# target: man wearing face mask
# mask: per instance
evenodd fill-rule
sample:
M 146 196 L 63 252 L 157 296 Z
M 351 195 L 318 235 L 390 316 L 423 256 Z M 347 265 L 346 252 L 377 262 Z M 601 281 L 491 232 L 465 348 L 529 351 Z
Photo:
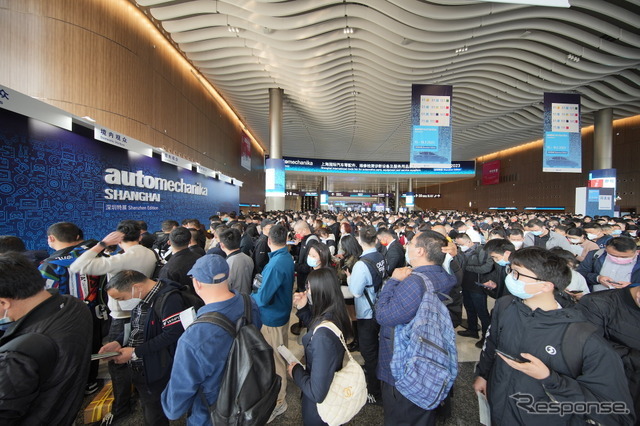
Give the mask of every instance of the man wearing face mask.
M 594 292 L 610 289 L 623 288 L 628 286 L 633 283 L 640 283 L 640 263 L 638 260 L 637 248 L 634 240 L 629 237 L 620 236 L 616 238 L 612 238 L 607 244 L 605 249 L 590 252 L 580 264 L 576 270 L 583 275 Z
M 512 228 L 507 231 L 507 238 L 514 246 L 516 250 L 518 250 L 522 248 L 524 244 L 524 234 L 522 230 L 517 228 Z
M 384 256 L 386 263 L 386 272 L 387 276 L 391 276 L 396 268 L 400 268 L 405 266 L 405 254 L 402 246 L 395 236 L 393 232 L 386 228 L 383 228 L 377 231 L 377 238 L 381 245 L 385 247 Z
M 183 285 L 170 281 L 153 281 L 140 272 L 132 270 L 125 270 L 114 275 L 109 281 L 106 287 L 108 295 L 123 308 L 131 311 L 131 331 L 127 337 L 124 332 L 113 341 L 105 344 L 98 353 L 117 352 L 121 353 L 112 360 L 117 364 L 127 364 L 131 371 L 132 382 L 139 394 L 144 416 L 145 425 L 152 426 L 169 424 L 161 406 L 161 394 L 169 380 L 177 343 L 184 330 L 180 318 L 180 312 L 187 308 L 180 293 L 183 289 Z
M 629 385 L 630 392 L 635 405 L 636 420 L 640 415 L 640 333 L 630 333 L 629 330 L 636 330 L 640 320 L 640 286 L 636 285 L 625 288 L 589 294 L 581 299 L 576 308 L 582 312 L 588 320 L 598 328 L 602 335 L 610 344 L 622 360 Z
M 587 238 L 597 244 L 599 248 L 605 248 L 607 244 L 613 237 L 604 233 L 601 225 L 595 222 L 584 223 L 583 228 L 587 234 Z
M 467 330 L 457 332 L 457 334 L 464 337 L 479 338 L 477 322 L 479 318 L 482 326 L 482 333 L 481 338 L 476 344 L 477 347 L 482 347 L 486 331 L 490 323 L 490 318 L 487 306 L 487 296 L 484 290 L 483 282 L 488 281 L 484 278 L 494 269 L 494 262 L 486 251 L 480 246 L 472 242 L 470 238 L 467 234 L 459 234 L 455 240 L 462 255 L 457 257 L 462 259 L 463 276 L 462 283 L 463 304 L 467 313 L 468 325 Z
M 484 250 L 489 254 L 495 265 L 490 275 L 483 278 L 488 280 L 483 283 L 486 293 L 493 298 L 498 299 L 507 293 L 505 286 L 505 279 L 507 275 L 506 269 L 510 262 L 511 257 L 516 250 L 512 243 L 508 240 L 502 239 L 495 239 L 490 241 L 484 246 Z
M 476 370 L 476 378 L 473 385 L 475 391 L 485 395 L 490 405 L 492 422 L 496 424 L 556 425 L 583 424 L 588 420 L 600 424 L 633 425 L 634 421 L 633 413 L 628 413 L 633 404 L 627 387 L 621 360 L 615 352 L 576 309 L 562 309 L 556 298 L 556 293 L 564 291 L 572 277 L 567 263 L 545 249 L 529 247 L 512 254 L 506 284 L 512 296 L 506 296 L 497 301 L 492 314 L 491 324 Z M 593 410 L 583 414 L 576 409 L 562 415 L 549 409 L 551 404 L 572 403 L 610 404 L 614 402 L 624 405 L 624 409 L 607 411 Z
M 260 316 L 263 324 L 261 330 L 265 339 L 274 350 L 274 357 L 276 369 L 276 373 L 282 379 L 275 408 L 268 422 L 287 411 L 286 395 L 287 377 L 287 364 L 277 351 L 277 347 L 281 345 L 288 346 L 288 324 L 292 307 L 293 294 L 294 266 L 293 258 L 289 253 L 286 245 L 287 237 L 287 231 L 285 227 L 278 224 L 271 227 L 268 238 L 268 244 L 270 249 L 269 260 L 262 272 L 263 280 L 258 292 L 252 295 L 260 311 Z M 304 261 L 306 265 L 306 254 Z
M 72 425 L 81 406 L 89 369 L 92 335 L 92 320 L 89 311 L 83 302 L 70 295 L 60 295 L 57 290 L 44 290 L 45 282 L 40 273 L 30 260 L 20 254 L 13 252 L 0 255 L 0 317 L 6 331 L 0 341 L 0 424 L 7 425 Z
M 570 245 L 565 237 L 553 231 L 549 230 L 547 225 L 539 219 L 531 219 L 526 225 L 530 232 L 525 237 L 523 247 L 529 247 L 534 246 L 549 249 L 556 247 L 559 247 L 564 249 L 570 251 Z
M 386 276 L 384 256 L 376 250 L 376 229 L 372 226 L 366 226 L 360 229 L 359 238 L 363 251 L 359 259 L 354 265 L 351 274 L 347 271 L 347 283 L 350 291 L 355 297 L 354 301 L 357 324 L 359 347 L 364 360 L 364 367 L 368 391 L 368 403 L 380 405 L 381 397 L 380 383 L 376 376 L 376 372 L 378 361 L 378 343 L 379 326 L 374 317 L 374 308 L 376 301 L 376 288 L 380 288 L 383 280 Z

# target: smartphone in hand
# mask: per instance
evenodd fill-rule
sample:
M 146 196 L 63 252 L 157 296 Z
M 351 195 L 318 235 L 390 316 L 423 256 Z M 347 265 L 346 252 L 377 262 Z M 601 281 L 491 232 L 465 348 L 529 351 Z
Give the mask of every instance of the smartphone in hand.
M 514 356 L 497 349 L 495 349 L 495 352 L 503 356 L 508 359 L 518 363 L 527 363 L 532 361 L 526 359 Z

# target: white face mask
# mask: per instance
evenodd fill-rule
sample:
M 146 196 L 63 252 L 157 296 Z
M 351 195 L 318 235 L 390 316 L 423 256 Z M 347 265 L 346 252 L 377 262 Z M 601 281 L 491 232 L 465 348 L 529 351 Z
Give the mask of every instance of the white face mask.
M 516 249 L 520 249 L 523 245 L 524 241 L 511 241 L 511 242 L 514 246 Z
M 582 241 L 578 238 L 570 238 L 569 241 L 573 244 L 580 244 L 581 242 Z
M 133 297 L 135 288 L 133 286 L 131 292 L 132 296 L 130 299 L 126 300 L 118 301 L 118 303 L 121 309 L 125 311 L 130 311 L 138 305 L 142 300 L 141 298 L 137 298 Z
M 588 239 L 592 240 L 597 239 L 597 235 L 596 234 L 588 233 L 587 236 Z

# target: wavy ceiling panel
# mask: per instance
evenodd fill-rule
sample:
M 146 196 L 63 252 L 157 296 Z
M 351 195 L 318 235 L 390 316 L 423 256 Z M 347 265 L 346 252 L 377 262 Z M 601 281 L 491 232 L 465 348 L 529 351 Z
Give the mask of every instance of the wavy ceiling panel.
M 294 156 L 406 161 L 409 157 L 411 84 L 453 84 L 453 158 L 469 159 L 537 139 L 542 136 L 542 101 L 544 91 L 581 93 L 584 125 L 593 123 L 593 111 L 611 107 L 616 118 L 640 114 L 640 38 L 638 4 L 633 0 L 570 0 L 571 8 L 565 9 L 457 0 L 403 0 L 355 2 L 330 0 L 275 1 L 271 0 L 138 0 L 137 5 L 153 17 L 155 23 L 168 33 L 176 45 L 229 102 L 259 139 L 268 147 L 269 133 L 269 87 L 281 87 L 285 94 L 283 132 L 284 154 Z M 343 30 L 348 27 L 354 30 L 350 35 Z

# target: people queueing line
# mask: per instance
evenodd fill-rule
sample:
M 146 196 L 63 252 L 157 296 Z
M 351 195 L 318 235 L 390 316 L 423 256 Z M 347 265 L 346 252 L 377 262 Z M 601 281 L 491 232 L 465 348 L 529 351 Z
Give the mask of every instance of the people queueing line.
M 439 407 L 424 408 L 406 387 L 399 387 L 391 359 L 398 354 L 393 333 L 423 314 L 422 297 L 429 288 L 449 310 L 453 327 L 459 324 L 455 312 L 464 306 L 468 321 L 458 335 L 477 339 L 481 351 L 473 389 L 486 398 L 494 424 L 634 424 L 640 411 L 640 275 L 638 216 L 616 218 L 573 215 L 471 214 L 455 211 L 402 213 L 351 212 L 327 213 L 285 211 L 236 215 L 235 211 L 211 216 L 208 231 L 197 219 L 165 220 L 157 234 L 149 234 L 145 221 L 127 220 L 118 223 L 115 231 L 99 240 L 86 239 L 79 223 L 56 222 L 47 229 L 47 242 L 53 253 L 48 257 L 26 250 L 19 236 L 0 236 L 0 371 L 12 380 L 0 380 L 0 424 L 71 424 L 86 395 L 98 391 L 97 362 L 89 362 L 89 353 L 106 353 L 115 399 L 111 412 L 103 420 L 104 424 L 124 422 L 133 412 L 131 384 L 137 389 L 146 425 L 159 425 L 186 415 L 189 425 L 208 424 L 219 393 L 234 338 L 218 325 L 184 324 L 181 312 L 194 306 L 193 319 L 219 312 L 234 323 L 246 310 L 242 295 L 251 294 L 251 321 L 272 353 L 272 377 L 279 377 L 271 403 L 263 414 L 269 423 L 286 412 L 287 377 L 301 388 L 303 424 L 325 424 L 317 408 L 329 392 L 334 372 L 341 370 L 345 349 L 337 334 L 318 324 L 331 321 L 347 340 L 349 349 L 362 352 L 369 404 L 382 405 L 385 425 L 434 424 L 452 398 L 439 395 Z M 277 348 L 288 345 L 288 331 L 299 335 L 305 328 L 303 364 L 286 362 Z M 107 322 L 112 326 L 103 346 L 101 331 Z M 487 309 L 487 296 L 496 299 L 492 312 Z M 40 368 L 54 358 L 57 369 Z M 292 307 L 300 320 L 290 326 Z M 563 414 L 553 411 L 554 404 L 562 406 Z

